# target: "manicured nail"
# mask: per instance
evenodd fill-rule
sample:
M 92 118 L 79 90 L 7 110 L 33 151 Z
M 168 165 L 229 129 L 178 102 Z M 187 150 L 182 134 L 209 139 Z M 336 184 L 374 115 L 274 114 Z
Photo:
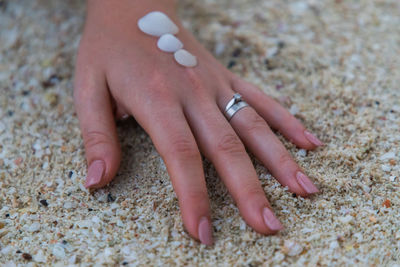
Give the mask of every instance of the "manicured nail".
M 211 245 L 213 244 L 213 240 L 212 233 L 211 224 L 208 219 L 207 217 L 202 217 L 199 222 L 198 231 L 199 238 L 202 244 Z
M 304 130 L 304 134 L 307 139 L 312 143 L 317 146 L 321 146 L 325 144 L 321 141 L 314 135 L 308 131 L 306 130 L 305 132 Z
M 100 160 L 96 160 L 91 163 L 88 169 L 85 185 L 86 188 L 89 188 L 100 183 L 104 173 L 105 169 L 105 165 L 104 161 Z
M 301 187 L 309 194 L 311 194 L 319 192 L 318 188 L 314 185 L 310 179 L 303 173 L 299 171 L 296 174 L 296 178 Z
M 264 221 L 267 227 L 272 231 L 278 231 L 284 229 L 283 225 L 280 222 L 274 214 L 269 208 L 265 207 L 263 210 L 263 215 Z

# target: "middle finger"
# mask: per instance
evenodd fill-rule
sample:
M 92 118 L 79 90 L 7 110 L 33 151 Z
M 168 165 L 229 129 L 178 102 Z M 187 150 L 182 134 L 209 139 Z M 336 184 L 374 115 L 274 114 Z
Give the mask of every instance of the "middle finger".
M 261 185 L 255 170 L 249 157 L 241 141 L 227 121 L 215 103 L 212 99 L 200 101 L 200 98 L 196 98 L 196 103 L 189 104 L 184 105 L 184 111 L 194 135 L 203 154 L 212 161 L 218 173 L 233 197 L 238 207 L 241 214 L 247 223 L 259 233 L 267 234 L 271 234 L 283 229 L 282 225 L 273 213 Z M 199 106 L 199 102 L 204 102 L 200 105 Z

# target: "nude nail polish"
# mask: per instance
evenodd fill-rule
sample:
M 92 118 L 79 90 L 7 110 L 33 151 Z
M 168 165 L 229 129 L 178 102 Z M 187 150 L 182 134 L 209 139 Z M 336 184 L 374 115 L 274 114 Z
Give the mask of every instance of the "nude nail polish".
M 266 207 L 263 210 L 263 216 L 264 222 L 268 228 L 272 231 L 278 231 L 284 229 L 283 225 L 280 222 L 276 217 L 272 211 L 272 210 Z
M 318 188 L 314 185 L 310 179 L 303 173 L 299 171 L 296 174 L 296 178 L 300 186 L 309 194 L 311 194 L 319 192 Z
M 306 130 L 305 132 L 304 130 L 304 134 L 307 139 L 312 143 L 317 146 L 321 146 L 325 144 L 321 141 L 314 135 L 308 131 Z
M 100 183 L 102 178 L 104 174 L 105 168 L 105 164 L 103 160 L 95 160 L 89 166 L 85 184 L 86 189 L 87 188 L 89 188 Z
M 209 221 L 207 217 L 202 217 L 199 222 L 198 231 L 199 238 L 201 242 L 202 243 L 208 245 L 212 245 L 213 243 L 212 231 L 211 224 Z

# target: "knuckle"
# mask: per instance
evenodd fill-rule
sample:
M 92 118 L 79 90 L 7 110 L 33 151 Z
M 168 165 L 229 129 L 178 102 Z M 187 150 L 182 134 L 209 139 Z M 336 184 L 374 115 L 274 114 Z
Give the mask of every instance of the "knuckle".
M 146 100 L 148 101 L 147 104 L 152 105 L 170 103 L 174 98 L 174 91 L 169 83 L 167 74 L 163 73 L 158 70 L 154 70 L 151 75 L 152 79 L 145 85 L 149 89 L 144 91 L 144 95 Z
M 255 196 L 265 196 L 265 194 L 260 185 L 252 183 L 250 183 L 245 185 L 244 184 L 243 190 L 243 194 L 245 199 L 248 199 Z
M 208 195 L 207 192 L 199 190 L 188 190 L 185 194 L 185 200 L 189 200 L 193 203 L 200 203 L 207 200 L 208 199 Z
M 165 86 L 160 85 L 158 86 L 150 86 L 148 92 L 148 98 L 151 102 L 156 103 L 164 103 L 168 102 L 171 98 L 172 94 L 170 90 Z
M 189 79 L 194 88 L 200 88 L 204 87 L 203 85 L 204 81 L 203 80 L 197 72 L 192 72 L 194 71 L 190 70 L 186 72 Z
M 175 137 L 170 143 L 170 148 L 167 153 L 167 156 L 170 155 L 175 158 L 177 157 L 182 158 L 200 158 L 199 150 L 198 149 L 195 142 L 189 138 L 185 136 L 178 136 L 180 137 Z
M 287 153 L 283 153 L 283 154 L 279 156 L 279 164 L 282 165 L 288 165 L 293 163 L 293 160 L 291 156 Z
M 261 200 L 266 199 L 265 193 L 262 188 L 261 185 L 259 185 L 255 183 L 245 183 L 245 184 L 241 186 L 241 190 L 240 194 L 238 194 L 236 201 L 241 207 L 243 207 L 249 205 L 255 201 L 257 201 L 256 202 Z
M 152 71 L 151 75 L 152 79 L 149 82 L 148 86 L 153 89 L 166 87 L 167 83 L 167 79 L 166 75 L 158 70 L 156 69 Z
M 206 97 L 212 94 L 210 89 L 205 80 L 199 73 L 192 69 L 188 69 L 186 72 L 186 76 L 190 84 L 191 88 L 191 92 L 195 97 L 202 98 Z M 215 83 L 218 84 L 218 83 L 215 79 Z
M 258 114 L 254 112 L 249 117 L 249 119 L 243 126 L 247 132 L 256 132 L 260 131 L 265 132 L 265 130 L 267 127 L 265 120 L 259 115 Z
M 243 144 L 236 134 L 230 133 L 223 135 L 218 142 L 216 148 L 217 146 L 217 152 L 220 152 L 229 154 L 234 155 L 242 155 L 244 150 Z
M 96 147 L 103 145 L 108 145 L 112 144 L 112 138 L 106 134 L 102 132 L 98 131 L 87 131 L 83 133 L 84 137 L 84 145 L 87 150 L 90 150 Z

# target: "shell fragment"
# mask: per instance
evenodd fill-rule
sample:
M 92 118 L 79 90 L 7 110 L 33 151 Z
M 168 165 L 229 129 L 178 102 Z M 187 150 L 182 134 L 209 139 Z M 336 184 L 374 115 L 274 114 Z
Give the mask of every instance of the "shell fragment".
M 188 67 L 193 67 L 197 65 L 197 58 L 187 51 L 183 49 L 180 49 L 174 53 L 174 57 L 177 63 L 178 63 L 181 65 Z
M 166 52 L 175 52 L 183 48 L 183 43 L 177 38 L 174 35 L 170 34 L 163 34 L 159 39 L 157 43 L 158 48 L 163 51 Z
M 179 32 L 179 30 L 176 24 L 165 14 L 161 12 L 157 11 L 153 11 L 138 20 L 138 26 L 140 30 L 147 34 L 154 36 L 161 36 L 168 33 L 171 34 L 175 34 Z

